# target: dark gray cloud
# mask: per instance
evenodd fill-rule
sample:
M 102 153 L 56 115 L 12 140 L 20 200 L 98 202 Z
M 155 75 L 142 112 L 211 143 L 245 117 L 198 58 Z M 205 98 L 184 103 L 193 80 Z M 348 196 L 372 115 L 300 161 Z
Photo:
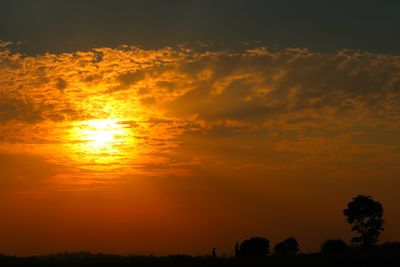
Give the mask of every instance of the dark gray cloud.
M 307 47 L 314 50 L 327 51 L 349 48 L 383 52 L 399 53 L 400 41 L 399 34 L 400 26 L 400 3 L 396 0 L 351 0 L 324 1 L 318 0 L 299 1 L 285 0 L 205 0 L 201 1 L 191 0 L 172 0 L 168 1 L 148 0 L 120 0 L 114 1 L 98 0 L 94 5 L 92 1 L 73 0 L 69 1 L 57 0 L 3 0 L 0 4 L 0 39 L 27 42 L 27 49 L 33 51 L 71 51 L 91 48 L 95 46 L 118 46 L 122 44 L 137 44 L 149 48 L 197 41 L 218 43 L 223 42 L 222 47 L 235 47 L 241 43 L 258 41 L 270 46 L 276 45 L 280 47 Z

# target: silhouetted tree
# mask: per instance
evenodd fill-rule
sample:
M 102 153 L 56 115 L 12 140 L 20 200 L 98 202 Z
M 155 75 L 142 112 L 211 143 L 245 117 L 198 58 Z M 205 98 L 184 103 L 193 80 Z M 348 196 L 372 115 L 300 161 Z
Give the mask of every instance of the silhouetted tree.
M 290 237 L 283 241 L 276 244 L 274 248 L 274 254 L 277 255 L 294 255 L 298 253 L 299 251 L 299 247 L 298 243 L 296 239 L 292 237 Z
M 269 248 L 270 244 L 269 240 L 266 239 L 261 237 L 254 237 L 247 240 L 245 240 L 241 243 L 239 248 L 238 255 L 240 257 L 264 257 L 268 255 L 269 253 Z
M 348 247 L 346 243 L 343 240 L 339 239 L 333 239 L 331 240 L 327 240 L 322 243 L 321 248 L 321 253 L 326 254 L 337 254 L 344 253 L 348 251 Z
M 349 202 L 346 208 L 343 212 L 346 217 L 348 223 L 353 224 L 352 231 L 359 233 L 359 236 L 352 238 L 352 243 L 359 243 L 363 246 L 369 246 L 374 244 L 378 241 L 378 237 L 381 231 L 384 231 L 383 226 L 384 220 L 382 219 L 383 215 L 383 208 L 381 204 L 377 201 L 373 200 L 371 196 L 359 195 Z

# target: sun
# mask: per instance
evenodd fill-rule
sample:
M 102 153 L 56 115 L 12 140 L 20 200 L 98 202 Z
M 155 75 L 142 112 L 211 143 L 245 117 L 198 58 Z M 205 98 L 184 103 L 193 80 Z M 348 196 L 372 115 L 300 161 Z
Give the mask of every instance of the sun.
M 135 133 L 131 125 L 129 120 L 106 118 L 108 119 L 98 119 L 76 122 L 70 126 L 69 132 L 66 136 L 67 141 L 65 142 L 64 151 L 66 156 L 70 159 L 73 166 L 77 166 L 81 169 L 93 171 L 100 171 L 103 173 L 123 168 L 127 162 L 132 160 L 138 152 L 138 146 L 136 140 Z
M 107 120 L 98 120 L 88 121 L 84 127 L 81 132 L 81 138 L 89 145 L 94 148 L 102 148 L 113 145 L 118 141 L 118 137 L 122 134 L 122 127 L 118 124 L 116 120 L 109 119 Z
M 98 119 L 94 120 L 83 121 L 76 124 L 72 127 L 70 137 L 72 148 L 80 157 L 87 158 L 92 158 L 102 156 L 104 159 L 109 158 L 121 153 L 122 151 L 127 145 L 132 143 L 132 138 L 128 124 L 122 120 L 114 119 Z
M 124 125 L 117 120 L 113 119 L 107 119 L 103 120 L 93 120 L 85 122 L 82 126 L 80 133 L 80 138 L 86 145 L 89 149 L 93 150 L 93 152 L 106 150 L 111 153 L 117 146 L 125 142 L 124 137 L 126 134 L 126 130 L 124 127 Z

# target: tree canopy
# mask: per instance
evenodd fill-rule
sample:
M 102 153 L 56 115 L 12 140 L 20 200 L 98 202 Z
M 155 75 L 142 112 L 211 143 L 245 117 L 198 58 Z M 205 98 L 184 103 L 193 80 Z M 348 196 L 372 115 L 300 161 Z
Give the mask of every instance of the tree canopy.
M 274 248 L 274 254 L 277 255 L 294 255 L 298 253 L 299 251 L 299 247 L 298 243 L 296 239 L 292 237 L 290 237 L 281 242 L 277 243 Z
M 374 244 L 378 241 L 378 237 L 380 233 L 384 230 L 383 227 L 384 220 L 383 219 L 383 209 L 382 204 L 374 200 L 371 196 L 359 195 L 355 197 L 349 202 L 343 212 L 345 216 L 348 223 L 352 225 L 352 231 L 358 233 L 358 236 L 353 237 L 352 242 L 361 244 L 361 246 L 369 246 Z
M 268 255 L 269 251 L 270 241 L 264 238 L 260 237 L 254 237 L 243 241 L 240 245 L 238 253 L 239 258 L 240 257 L 264 257 Z

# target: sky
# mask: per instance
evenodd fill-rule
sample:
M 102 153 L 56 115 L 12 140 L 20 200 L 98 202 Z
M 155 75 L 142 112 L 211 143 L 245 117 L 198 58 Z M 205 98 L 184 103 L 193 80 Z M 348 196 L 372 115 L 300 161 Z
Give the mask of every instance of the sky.
M 204 256 L 215 246 L 218 253 L 233 254 L 234 243 L 255 236 L 265 236 L 273 244 L 293 235 L 297 238 L 303 251 L 317 251 L 324 240 L 336 237 L 350 241 L 351 234 L 342 212 L 348 202 L 358 194 L 369 194 L 384 205 L 386 222 L 381 241 L 399 240 L 400 139 L 400 22 L 398 1 L 186 1 L 0 1 L 0 253 L 28 255 L 68 251 L 86 251 L 129 254 L 164 254 L 186 253 Z

